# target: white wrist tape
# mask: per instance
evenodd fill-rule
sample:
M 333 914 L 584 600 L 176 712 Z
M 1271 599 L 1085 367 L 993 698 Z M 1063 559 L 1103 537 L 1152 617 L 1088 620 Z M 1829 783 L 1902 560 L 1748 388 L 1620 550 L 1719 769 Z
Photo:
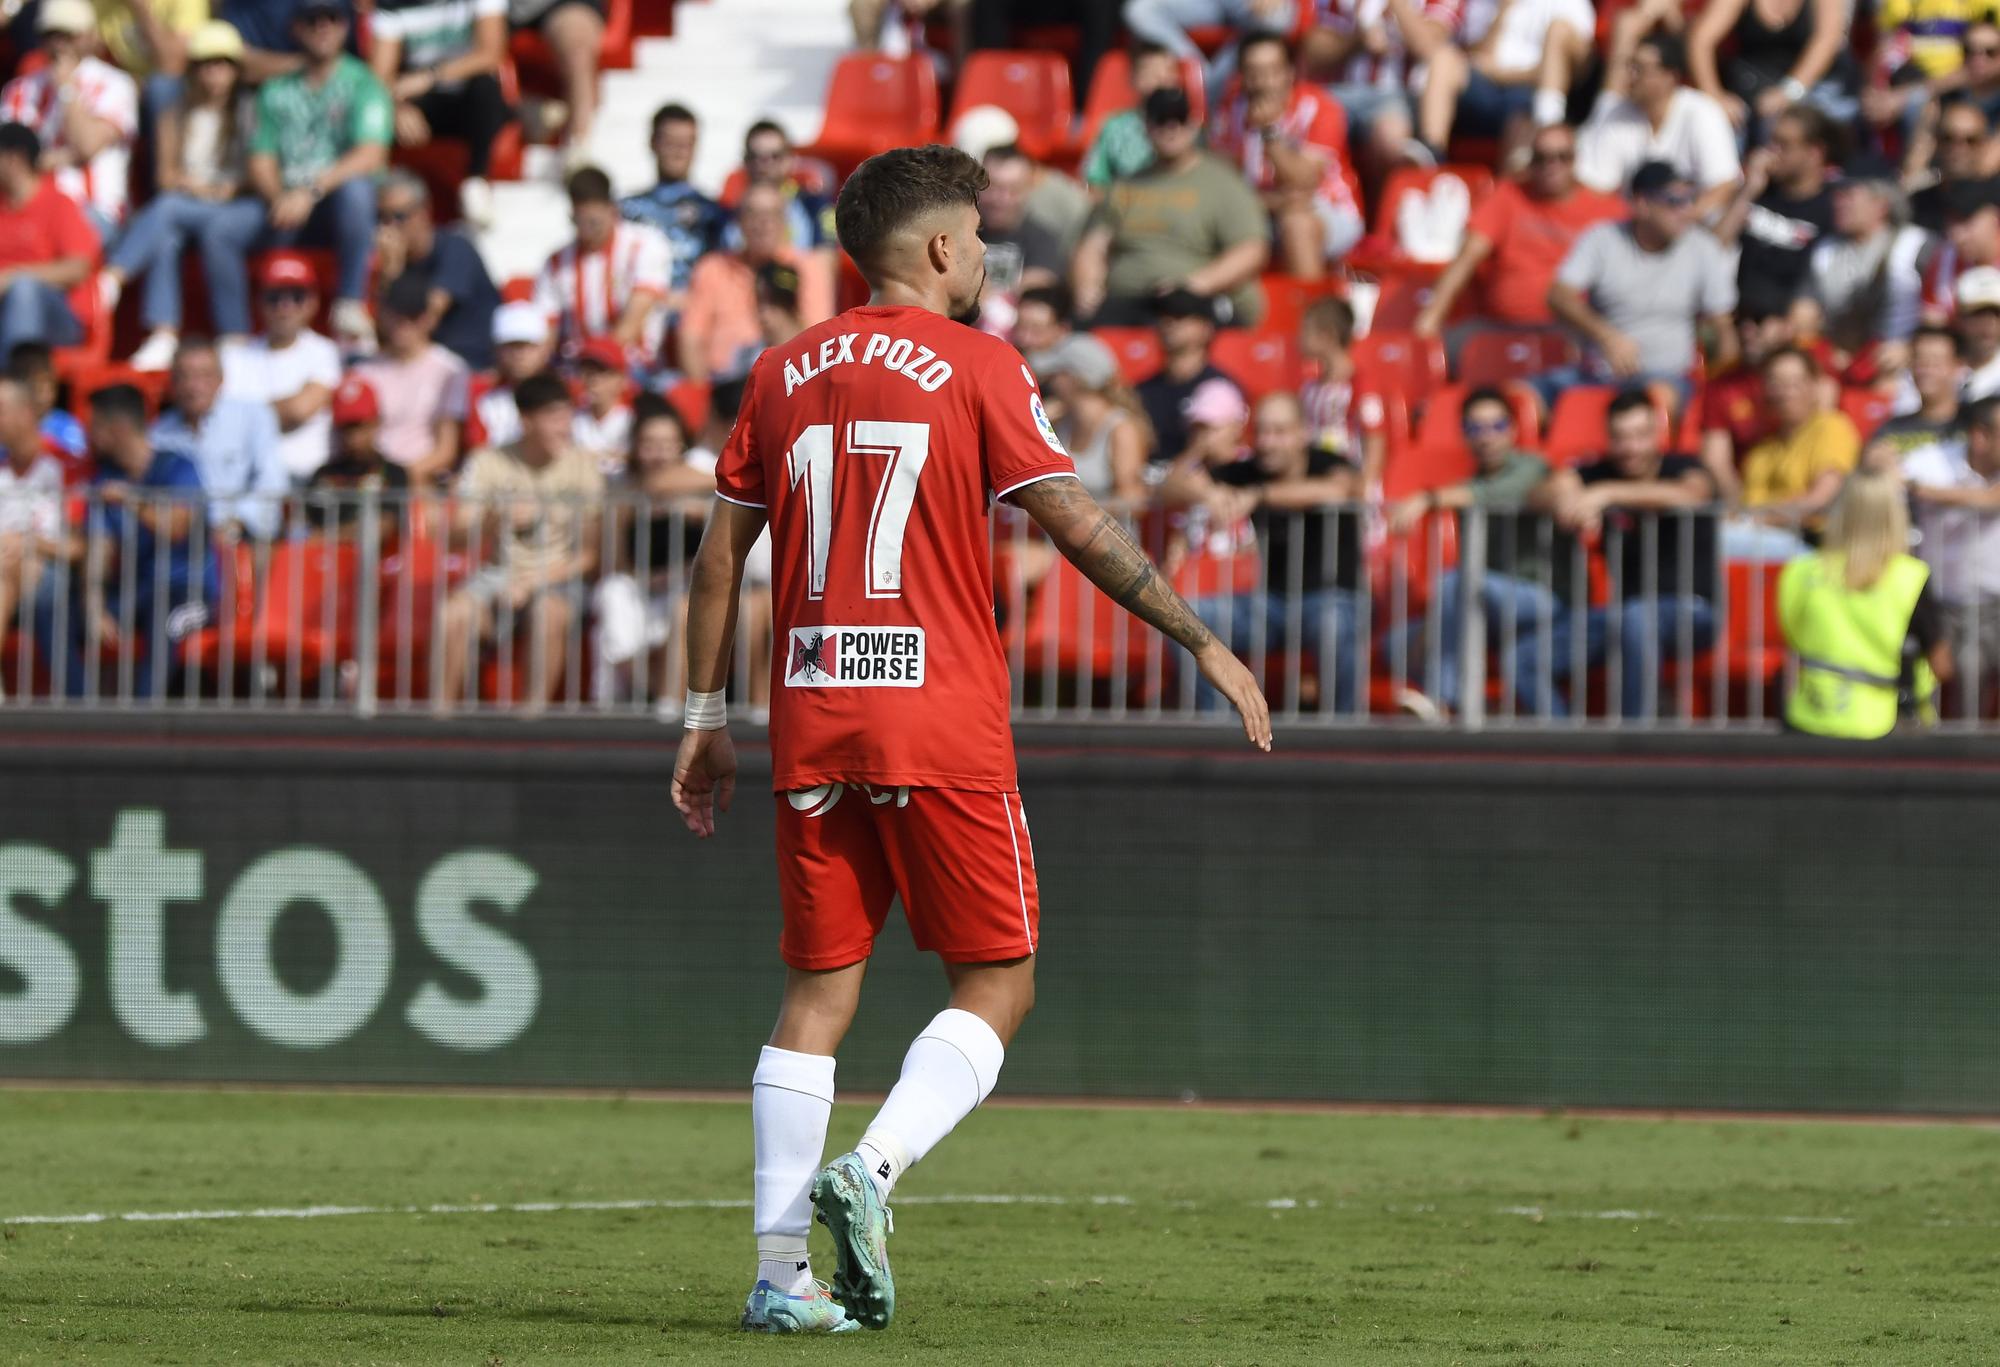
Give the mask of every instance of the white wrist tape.
M 726 689 L 704 692 L 689 690 L 686 694 L 683 715 L 684 727 L 689 730 L 716 730 L 724 728 L 727 722 L 727 712 L 725 700 Z

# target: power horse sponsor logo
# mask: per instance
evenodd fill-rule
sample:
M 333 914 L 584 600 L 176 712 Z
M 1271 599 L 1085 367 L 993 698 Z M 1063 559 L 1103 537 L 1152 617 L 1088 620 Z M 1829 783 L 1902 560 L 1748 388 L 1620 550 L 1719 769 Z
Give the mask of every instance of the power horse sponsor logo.
M 785 680 L 788 687 L 922 687 L 925 675 L 925 631 L 918 627 L 842 627 L 820 626 L 791 628 Z

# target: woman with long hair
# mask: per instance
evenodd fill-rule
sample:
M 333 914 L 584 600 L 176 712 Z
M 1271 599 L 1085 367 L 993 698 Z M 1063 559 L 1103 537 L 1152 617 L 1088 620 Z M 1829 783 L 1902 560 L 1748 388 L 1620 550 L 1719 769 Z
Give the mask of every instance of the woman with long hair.
M 265 224 L 264 203 L 248 190 L 246 167 L 250 127 L 249 96 L 240 79 L 244 43 L 233 25 L 211 20 L 190 35 L 188 76 L 181 99 L 164 112 L 158 129 L 156 159 L 159 193 L 134 219 L 109 256 L 99 279 L 99 294 L 107 310 L 114 310 L 125 285 L 143 275 L 145 282 L 142 316 L 150 335 L 130 360 L 136 371 L 165 371 L 172 362 L 182 325 L 182 252 L 190 240 L 198 243 L 210 280 L 242 275 L 243 261 Z M 253 331 L 246 298 L 218 289 L 211 297 L 216 334 L 224 339 L 248 336 Z
M 1832 509 L 1820 550 L 1787 565 L 1779 579 L 1779 619 L 1798 666 L 1797 684 L 1787 699 L 1784 718 L 1789 730 L 1854 739 L 1878 739 L 1894 730 L 1908 694 L 1921 718 L 1933 716 L 1937 681 L 1949 681 L 1953 670 L 1950 645 L 1924 562 L 1908 554 L 1909 524 L 1905 493 L 1899 480 L 1885 473 L 1864 470 L 1849 477 Z

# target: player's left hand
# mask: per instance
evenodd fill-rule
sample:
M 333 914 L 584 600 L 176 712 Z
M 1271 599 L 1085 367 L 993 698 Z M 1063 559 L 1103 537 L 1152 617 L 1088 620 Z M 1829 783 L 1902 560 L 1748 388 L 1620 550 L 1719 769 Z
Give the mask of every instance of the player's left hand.
M 1249 669 L 1217 638 L 1212 638 L 1195 657 L 1197 665 L 1204 676 L 1239 713 L 1247 740 L 1260 751 L 1269 752 L 1273 746 L 1268 704 Z
M 705 838 L 715 833 L 715 811 L 728 812 L 733 795 L 737 763 L 731 738 L 726 728 L 710 730 L 689 730 L 684 734 L 677 757 L 672 788 L 673 801 L 688 827 L 698 837 Z

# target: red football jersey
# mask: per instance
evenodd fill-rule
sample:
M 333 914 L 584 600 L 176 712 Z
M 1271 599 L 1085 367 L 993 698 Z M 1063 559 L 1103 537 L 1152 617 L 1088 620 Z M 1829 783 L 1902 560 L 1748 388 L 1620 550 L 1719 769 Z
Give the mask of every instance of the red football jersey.
M 1005 792 L 1016 788 L 1006 661 L 994 618 L 988 513 L 991 500 L 1041 479 L 1075 474 L 1020 353 L 999 340 L 917 307 L 869 307 L 850 310 L 761 355 L 749 377 L 739 418 L 719 460 L 716 491 L 726 500 L 767 510 L 772 533 L 775 634 L 771 723 L 775 789 L 785 792 L 832 782 Z

